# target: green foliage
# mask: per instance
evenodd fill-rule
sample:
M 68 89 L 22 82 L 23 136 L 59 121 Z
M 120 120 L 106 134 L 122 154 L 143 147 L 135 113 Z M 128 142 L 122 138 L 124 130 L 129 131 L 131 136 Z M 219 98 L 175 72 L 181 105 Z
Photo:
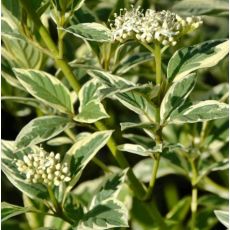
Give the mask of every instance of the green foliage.
M 42 116 L 44 117 L 37 118 L 29 122 L 20 132 L 16 138 L 16 147 L 19 148 L 24 148 L 33 145 L 38 144 L 59 134 L 60 133 L 69 126 L 70 122 L 69 118 L 65 118 L 60 116 Z
M 229 226 L 229 213 L 226 211 L 215 210 L 214 212 L 218 219 L 224 226 L 228 228 Z
M 4 202 L 2 202 L 1 205 L 1 220 L 2 222 L 12 217 L 23 214 L 27 212 L 31 211 L 31 208 L 22 207 L 14 205 Z
M 110 30 L 108 30 L 108 28 L 100 24 L 96 23 L 81 23 L 83 24 L 74 25 L 65 29 L 65 31 L 74 35 L 75 36 L 86 40 L 100 42 L 106 42 L 111 41 Z
M 228 4 L 226 1 L 222 0 L 205 0 L 201 2 L 202 1 L 196 0 L 184 0 L 177 3 L 173 6 L 173 10 L 176 12 L 180 13 L 183 15 L 215 15 L 220 16 L 226 14 L 228 14 Z
M 228 194 L 228 117 L 229 113 L 228 98 L 227 65 L 228 44 L 225 27 L 228 23 L 228 3 L 224 0 L 146 1 L 134 1 L 133 9 L 128 1 L 58 0 L 9 0 L 2 2 L 2 82 L 3 138 L 9 140 L 2 140 L 1 167 L 7 180 L 3 177 L 2 221 L 4 229 L 77 230 L 103 230 L 107 229 L 160 230 L 209 230 L 217 228 L 218 220 L 228 229 Z M 167 10 L 169 7 L 179 15 L 164 11 L 157 13 L 146 8 Z M 18 199 L 15 189 L 23 193 L 23 203 Z M 150 14 L 160 18 L 157 25 L 146 22 L 155 22 Z M 137 9 L 138 5 L 143 6 L 143 15 L 139 16 L 141 10 Z M 5 118 L 5 114 L 11 118 L 10 123 Z M 17 217 L 13 217 L 23 214 L 26 218 Z
M 31 95 L 49 105 L 55 109 L 56 109 L 62 112 L 68 112 L 72 113 L 73 111 L 73 105 L 71 101 L 71 98 L 70 93 L 66 87 L 57 79 L 55 77 L 48 74 L 44 72 L 32 70 L 14 69 L 14 70 L 19 81 L 26 89 Z
M 175 53 L 170 60 L 168 65 L 167 72 L 167 76 L 169 80 L 170 81 L 177 80 L 182 78 L 187 75 L 191 72 L 198 69 L 210 67 L 214 66 L 228 54 L 228 41 L 218 40 L 211 40 L 191 47 L 185 48 L 183 48 Z

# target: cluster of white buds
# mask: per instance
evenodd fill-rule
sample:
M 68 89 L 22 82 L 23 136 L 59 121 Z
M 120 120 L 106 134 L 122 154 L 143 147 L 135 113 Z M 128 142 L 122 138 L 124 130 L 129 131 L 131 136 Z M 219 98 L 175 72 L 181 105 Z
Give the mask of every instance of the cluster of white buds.
M 26 181 L 30 183 L 41 183 L 46 185 L 47 186 L 53 186 L 51 185 L 59 186 L 61 183 L 70 181 L 69 170 L 69 169 L 66 163 L 62 164 L 60 161 L 60 153 L 54 154 L 54 152 L 46 153 L 41 147 L 38 152 L 28 154 L 23 156 L 23 160 L 16 160 L 16 165 L 18 169 L 19 172 L 27 174 L 26 175 Z
M 157 42 L 165 46 L 167 45 L 172 46 L 176 45 L 178 40 L 181 36 L 190 32 L 194 30 L 199 27 L 202 23 L 201 17 L 195 16 L 183 18 L 176 14 L 165 10 L 157 12 L 151 9 L 146 10 L 145 14 L 139 7 L 137 8 L 132 8 L 131 12 L 124 9 L 120 10 L 120 15 L 114 14 L 115 20 L 110 25 L 113 37 L 113 39 L 118 41 L 123 42 L 127 40 L 136 38 L 137 39 L 144 43 L 152 43 Z

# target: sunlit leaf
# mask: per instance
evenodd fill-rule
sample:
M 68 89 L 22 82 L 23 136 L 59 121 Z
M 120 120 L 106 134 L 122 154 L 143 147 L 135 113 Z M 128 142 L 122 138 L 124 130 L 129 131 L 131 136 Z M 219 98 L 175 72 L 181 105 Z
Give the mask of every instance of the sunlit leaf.
M 172 57 L 169 62 L 167 70 L 167 77 L 169 81 L 176 81 L 183 78 L 185 76 L 194 71 L 202 68 L 206 68 L 214 66 L 228 54 L 228 41 L 222 40 L 210 40 L 187 48 L 183 48 L 176 52 Z

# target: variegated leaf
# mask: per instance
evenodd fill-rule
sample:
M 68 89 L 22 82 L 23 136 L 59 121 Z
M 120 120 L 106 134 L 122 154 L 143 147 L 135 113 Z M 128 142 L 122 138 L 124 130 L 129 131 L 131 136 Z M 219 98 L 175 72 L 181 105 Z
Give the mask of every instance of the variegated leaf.
M 145 183 L 148 183 L 151 179 L 152 168 L 154 163 L 154 160 L 151 158 L 145 158 L 145 159 L 138 162 L 133 168 L 134 172 L 138 179 Z M 176 165 L 169 161 L 165 158 L 161 158 L 159 165 L 159 168 L 157 174 L 157 178 L 158 178 L 173 174 L 176 174 L 185 176 L 186 174 L 185 172 L 180 166 Z M 175 162 L 177 160 L 176 158 Z
M 108 118 L 109 116 L 106 112 L 103 105 L 97 100 L 93 100 L 88 103 L 83 107 L 81 112 L 76 116 L 73 119 L 76 121 L 84 123 L 93 123 L 104 118 Z
M 124 172 L 117 173 L 111 177 L 111 176 L 108 178 L 104 184 L 93 198 L 91 203 L 90 205 L 90 209 L 98 205 L 105 200 L 113 198 L 115 199 L 117 198 L 122 186 L 125 181 L 127 170 L 122 171 Z
M 129 71 L 129 70 L 142 63 L 147 62 L 153 59 L 153 56 L 147 52 L 141 52 L 143 53 L 138 53 L 128 57 L 128 58 L 121 62 L 119 62 L 118 66 L 117 66 L 113 72 L 113 73 L 120 74 L 124 74 Z
M 154 153 L 158 152 L 162 152 L 162 145 L 160 145 L 160 144 L 148 149 L 140 145 L 134 144 L 125 144 L 117 146 L 118 150 L 136 154 L 142 156 L 150 156 Z
M 100 90 L 104 88 L 104 86 L 102 86 L 102 84 L 95 79 L 93 79 L 89 81 L 82 86 L 79 92 L 79 96 L 78 94 L 80 104 L 79 108 L 79 112 L 81 112 L 84 106 L 88 104 L 90 102 L 97 99 L 97 100 L 101 100 Z
M 115 98 L 121 102 L 124 106 L 138 114 L 147 117 L 149 121 L 154 122 L 155 122 L 155 115 L 156 109 L 150 101 L 143 96 L 138 93 L 132 92 L 128 92 L 120 93 L 118 92 L 115 96 Z M 115 87 L 119 89 L 136 86 L 135 85 L 135 84 L 122 78 L 118 76 L 116 76 L 104 71 L 95 70 L 92 70 L 88 71 L 89 75 L 97 79 L 103 83 L 105 85 L 111 87 Z
M 34 119 L 27 124 L 20 132 L 16 138 L 16 147 L 20 149 L 20 148 L 24 148 L 33 145 L 40 143 L 53 137 L 57 135 L 63 131 L 68 127 L 70 126 L 70 119 L 64 117 L 58 116 L 42 116 L 44 117 L 39 117 Z
M 197 45 L 186 48 L 183 48 L 175 53 L 170 60 L 168 65 L 167 72 L 167 77 L 169 81 L 176 81 L 182 78 L 195 70 L 203 68 L 206 68 L 214 66 L 228 54 L 228 41 L 224 40 L 211 40 L 199 44 Z
M 47 104 L 55 109 L 56 109 L 62 112 L 69 113 L 73 113 L 73 104 L 71 100 L 71 96 L 69 91 L 68 90 L 63 83 L 53 76 L 45 72 L 36 70 L 20 69 L 14 69 L 14 71 L 17 77 L 20 82 L 26 89 L 31 95 Z
M 121 132 L 122 131 L 129 129 L 136 128 L 148 129 L 155 130 L 157 129 L 157 125 L 156 125 L 152 123 L 138 123 L 126 122 L 122 122 L 124 123 L 120 123 L 121 128 Z
M 65 136 L 61 136 L 53 138 L 48 141 L 47 142 L 48 145 L 55 146 L 59 146 L 67 144 L 70 144 L 74 142 L 69 138 Z
M 136 154 L 142 156 L 149 156 L 150 154 L 150 153 L 147 149 L 140 145 L 132 144 L 125 144 L 117 146 L 117 148 L 118 150 L 127 152 Z
M 76 229 L 79 230 L 102 230 L 109 229 L 117 227 L 128 227 L 128 213 L 127 209 L 122 202 L 119 201 L 113 198 L 112 198 L 104 200 L 90 210 L 84 215 Z
M 199 15 L 211 15 L 216 16 L 228 14 L 229 8 L 228 3 L 227 1 L 217 0 L 201 0 L 203 1 L 197 0 L 182 0 L 173 5 L 173 11 L 179 14 L 180 15 L 190 16 Z
M 59 11 L 63 11 L 63 9 L 66 13 L 70 11 L 72 11 L 73 12 L 78 10 L 83 4 L 85 0 L 53 0 L 51 1 L 55 6 L 55 8 Z
M 78 180 L 83 170 L 90 161 L 97 153 L 107 142 L 112 134 L 112 131 L 101 131 L 90 134 L 84 137 L 84 136 L 72 146 L 65 156 L 64 161 L 69 162 L 70 166 L 70 170 L 73 177 L 72 181 L 70 183 L 70 188 L 72 188 Z
M 228 117 L 229 111 L 229 107 L 227 104 L 223 103 L 213 100 L 206 100 L 193 105 L 177 114 L 176 116 L 171 116 L 169 120 L 169 123 L 192 123 L 205 121 L 218 119 Z
M 68 29 L 58 28 L 74 35 L 75 36 L 86 40 L 100 42 L 106 42 L 111 41 L 111 31 L 106 27 L 101 24 L 93 22 L 94 23 L 83 23 L 75 25 L 73 25 L 67 28 Z
M 32 207 L 23 207 L 11 204 L 6 202 L 2 202 L 1 205 L 1 222 L 2 222 L 12 217 L 23 214 L 27 212 L 29 212 L 33 210 L 34 211 L 36 211 L 31 208 Z
M 4 44 L 4 46 L 2 46 L 2 53 L 4 57 L 8 59 L 12 64 L 12 66 L 17 66 L 23 68 L 31 68 L 38 69 L 41 67 L 43 59 L 43 55 L 41 51 L 30 44 L 25 39 L 19 32 L 17 23 L 15 21 L 16 19 L 11 16 L 12 18 L 6 16 L 2 18 L 1 22 L 2 34 L 2 40 Z
M 199 175 L 196 181 L 196 183 L 199 183 L 199 181 L 211 172 L 217 171 L 226 170 L 229 168 L 229 159 L 224 159 L 224 160 L 217 162 L 211 163 L 207 166 L 199 170 Z
M 94 79 L 84 84 L 79 93 L 79 98 L 80 104 L 79 109 L 79 113 L 78 115 L 74 117 L 74 120 L 85 123 L 93 123 L 104 118 L 108 118 L 109 116 L 106 112 L 103 105 L 100 102 L 101 99 L 100 90 L 104 87 Z
M 229 213 L 228 211 L 216 210 L 214 212 L 219 221 L 226 227 L 229 228 Z
M 170 120 L 170 115 L 174 110 L 178 110 L 178 108 L 182 106 L 193 89 L 195 85 L 196 81 L 196 75 L 193 73 L 173 83 L 169 89 L 168 90 L 162 101 L 160 108 L 160 113 L 161 123 L 162 123 L 169 118 Z

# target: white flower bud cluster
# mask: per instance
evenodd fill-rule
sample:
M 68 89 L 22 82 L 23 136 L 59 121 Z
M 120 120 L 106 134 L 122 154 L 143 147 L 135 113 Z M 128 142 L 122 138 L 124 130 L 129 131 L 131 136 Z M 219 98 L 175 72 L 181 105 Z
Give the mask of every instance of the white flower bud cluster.
M 139 31 L 140 26 L 141 28 L 141 22 L 140 18 L 144 17 L 142 11 L 140 11 L 140 7 L 136 8 L 138 9 L 131 8 L 133 9 L 131 11 L 127 11 L 127 9 L 120 9 L 120 13 L 119 17 L 116 12 L 114 15 L 115 19 L 114 21 L 115 22 L 110 24 L 111 30 L 112 28 L 113 39 L 118 41 L 123 42 L 126 40 L 135 38 L 135 33 L 136 35 Z
M 113 35 L 113 39 L 118 41 L 123 42 L 129 39 L 133 39 L 135 38 L 145 43 L 152 43 L 157 42 L 165 46 L 167 45 L 172 46 L 176 45 L 178 40 L 181 36 L 190 32 L 194 30 L 199 27 L 202 23 L 201 17 L 196 16 L 188 17 L 184 19 L 178 15 L 169 11 L 165 11 L 165 10 L 157 12 L 155 10 L 149 9 L 144 13 L 139 8 L 135 9 L 133 8 L 131 11 L 121 10 L 120 15 L 114 14 L 115 18 L 114 23 L 110 23 L 112 33 Z
M 69 175 L 69 169 L 66 163 L 62 164 L 60 161 L 60 155 L 59 153 L 55 154 L 52 152 L 48 153 L 44 151 L 44 150 L 40 148 L 40 150 L 34 153 L 29 154 L 23 156 L 23 160 L 16 160 L 16 165 L 18 169 L 19 172 L 27 174 L 26 175 L 26 181 L 30 183 L 40 183 L 44 184 L 48 186 L 52 186 L 53 185 L 58 186 L 63 182 L 67 182 L 71 179 Z

